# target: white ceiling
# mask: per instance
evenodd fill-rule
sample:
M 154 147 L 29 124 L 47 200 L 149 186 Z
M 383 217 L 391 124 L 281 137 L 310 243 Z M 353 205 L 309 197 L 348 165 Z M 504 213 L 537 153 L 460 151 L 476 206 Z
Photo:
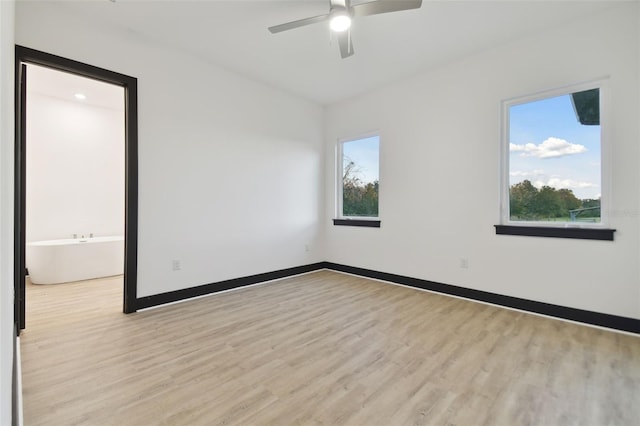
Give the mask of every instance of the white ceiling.
M 616 1 L 546 1 L 424 0 L 421 9 L 358 18 L 353 24 L 352 35 L 355 55 L 341 60 L 337 43 L 331 43 L 328 25 L 322 23 L 272 35 L 267 27 L 329 12 L 329 0 L 204 0 L 197 1 L 119 0 L 61 2 L 59 6 L 69 13 L 123 28 L 140 36 L 193 54 L 213 64 L 325 105 L 334 103 L 482 50 L 555 26 L 584 15 L 596 13 L 616 5 Z

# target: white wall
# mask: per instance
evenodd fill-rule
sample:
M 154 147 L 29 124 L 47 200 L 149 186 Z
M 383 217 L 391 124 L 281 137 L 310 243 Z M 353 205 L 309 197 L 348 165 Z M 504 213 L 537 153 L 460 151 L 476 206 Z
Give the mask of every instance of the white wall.
M 14 132 L 13 116 L 14 102 L 13 96 L 14 76 L 14 1 L 0 1 L 0 91 L 1 95 L 0 100 L 0 349 L 0 425 L 11 425 L 13 343 L 14 339 L 13 328 L 13 187 Z
M 97 21 L 88 22 L 60 12 L 63 8 L 47 3 L 19 2 L 16 7 L 16 43 L 133 76 L 138 79 L 139 111 L 139 225 L 138 296 L 145 296 L 222 280 L 312 263 L 324 260 L 319 235 L 319 220 L 322 213 L 323 135 L 323 109 L 319 106 L 243 78 L 189 56 L 141 39 L 132 32 L 104 27 Z M 173 259 L 182 261 L 182 271 L 172 272 Z
M 639 237 L 640 177 L 638 171 L 639 60 L 638 5 L 632 5 L 502 46 L 329 108 L 325 122 L 322 108 L 138 38 L 134 33 L 105 28 L 97 22 L 78 21 L 46 3 L 22 2 L 17 7 L 16 43 L 131 75 L 139 79 L 140 168 L 139 297 L 230 278 L 324 260 L 617 315 L 640 318 Z M 493 227 L 499 220 L 499 106 L 502 99 L 599 77 L 610 75 L 613 96 L 614 172 L 612 227 L 618 228 L 613 242 L 496 236 Z M 0 56 L 3 94 L 0 121 L 2 181 L 1 215 L 0 305 L 2 309 L 0 417 L 5 424 L 10 417 L 12 217 L 13 106 L 12 89 L 13 2 L 0 1 L 2 40 Z M 334 149 L 336 138 L 381 129 L 381 229 L 322 226 L 334 213 Z M 171 272 L 171 259 L 182 259 L 183 271 Z M 469 269 L 459 269 L 459 258 L 469 258 Z
M 26 241 L 72 238 L 73 234 L 89 236 L 124 235 L 124 151 L 124 108 L 114 109 L 96 106 L 80 100 L 66 100 L 28 91 L 27 100 L 27 136 Z M 112 86 L 112 90 L 121 92 L 121 98 L 125 100 L 122 87 Z M 29 83 L 37 76 L 29 73 Z
M 639 238 L 638 109 L 638 4 L 628 5 L 483 52 L 357 98 L 328 108 L 326 159 L 333 160 L 336 139 L 377 129 L 381 130 L 380 211 L 381 229 L 327 226 L 327 260 L 334 262 L 475 289 L 610 314 L 639 318 L 640 314 Z M 610 226 L 616 229 L 614 242 L 607 242 L 495 235 L 494 225 L 499 223 L 500 141 L 500 100 L 598 78 L 610 75 L 612 125 L 613 203 Z M 326 161 L 326 213 L 334 215 L 335 164 Z M 460 269 L 460 258 L 468 258 L 469 269 Z

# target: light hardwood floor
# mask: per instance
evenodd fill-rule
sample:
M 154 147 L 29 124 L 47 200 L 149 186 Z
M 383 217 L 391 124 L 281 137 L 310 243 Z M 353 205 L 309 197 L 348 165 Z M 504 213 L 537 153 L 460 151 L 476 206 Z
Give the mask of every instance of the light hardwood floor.
M 121 314 L 122 278 L 49 286 L 28 286 L 27 328 L 21 338 L 25 425 L 260 425 L 265 424 L 446 425 L 640 425 L 640 337 L 616 333 L 326 271 L 318 272 L 128 315 Z

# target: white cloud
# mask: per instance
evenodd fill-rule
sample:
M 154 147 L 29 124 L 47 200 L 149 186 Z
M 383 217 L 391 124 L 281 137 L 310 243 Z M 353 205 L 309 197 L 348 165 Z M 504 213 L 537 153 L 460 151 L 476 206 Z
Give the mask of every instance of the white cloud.
M 562 157 L 563 156 L 579 154 L 587 151 L 587 149 L 584 145 L 571 143 L 563 139 L 553 137 L 549 137 L 545 141 L 538 145 L 531 143 L 523 144 L 521 145 L 510 143 L 510 152 L 521 152 L 520 156 L 527 157 L 536 157 L 542 159 Z
M 520 177 L 524 178 L 543 175 L 545 174 L 545 170 L 535 169 L 537 170 L 529 171 L 522 171 L 520 170 L 510 171 L 509 175 L 516 178 Z
M 561 188 L 578 189 L 598 187 L 594 183 L 582 181 L 577 181 L 570 179 L 561 179 L 556 177 L 552 177 L 547 181 L 546 185 L 556 188 Z

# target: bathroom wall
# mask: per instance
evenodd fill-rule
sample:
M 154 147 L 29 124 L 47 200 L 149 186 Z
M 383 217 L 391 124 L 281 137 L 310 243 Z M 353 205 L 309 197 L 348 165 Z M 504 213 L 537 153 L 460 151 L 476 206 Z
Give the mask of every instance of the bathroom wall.
M 120 102 L 113 105 L 97 105 L 91 94 L 84 100 L 75 99 L 74 94 L 80 91 L 86 79 L 38 67 L 28 66 L 28 88 L 27 97 L 27 167 L 26 236 L 27 242 L 40 240 L 70 238 L 75 234 L 88 236 L 91 232 L 96 236 L 124 234 L 124 92 L 122 88 L 104 83 L 94 82 L 113 92 L 112 97 L 119 97 Z M 49 73 L 62 74 L 79 82 L 64 86 L 56 85 L 56 93 L 44 93 L 48 78 L 55 84 L 55 78 L 49 78 Z

